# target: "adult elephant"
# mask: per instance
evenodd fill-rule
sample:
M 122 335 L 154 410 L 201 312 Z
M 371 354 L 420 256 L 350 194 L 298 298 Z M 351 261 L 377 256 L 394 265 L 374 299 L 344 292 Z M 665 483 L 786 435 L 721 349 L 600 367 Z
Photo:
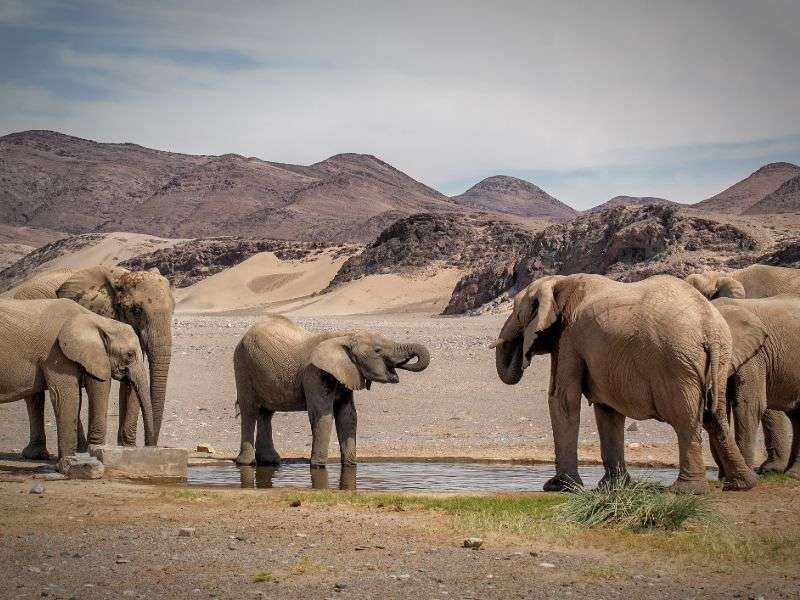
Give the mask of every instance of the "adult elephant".
M 2 299 L 0 303 L 0 357 L 3 367 L 0 371 L 0 404 L 38 395 L 43 402 L 45 389 L 49 391 L 56 419 L 58 439 L 59 469 L 64 470 L 64 459 L 77 451 L 77 423 L 80 406 L 80 387 L 86 387 L 89 406 L 89 421 L 88 440 L 89 444 L 103 444 L 105 440 L 107 407 L 111 378 L 131 385 L 141 404 L 145 427 L 145 444 L 154 445 L 154 427 L 145 366 L 138 338 L 130 326 L 95 314 L 66 299 L 27 301 Z M 44 425 L 31 419 L 31 436 L 35 437 L 34 427 Z
M 234 351 L 234 366 L 237 392 L 237 404 L 241 414 L 241 447 L 236 462 L 241 465 L 264 464 L 279 464 L 281 458 L 274 447 L 272 436 L 272 417 L 276 411 L 307 411 L 312 431 L 311 467 L 326 466 L 332 425 L 335 420 L 343 467 L 356 465 L 356 435 L 357 419 L 353 390 L 369 389 L 371 382 L 398 383 L 397 368 L 420 372 L 428 367 L 430 358 L 428 350 L 421 344 L 396 342 L 378 334 L 369 332 L 309 332 L 282 316 L 270 316 L 249 328 Z
M 766 408 L 787 414 L 792 424 L 791 449 L 787 457 L 786 473 L 800 479 L 800 464 L 796 461 L 800 447 L 800 363 L 797 358 L 800 354 L 800 296 L 781 295 L 773 297 L 758 299 L 738 299 L 720 298 L 712 302 L 727 321 L 733 336 L 734 348 L 738 345 L 752 346 L 754 341 L 749 338 L 762 329 L 763 342 L 754 356 L 735 371 L 728 382 L 728 396 L 731 401 L 734 418 L 736 440 L 748 465 L 754 465 L 754 450 L 757 427 Z
M 680 472 L 672 489 L 694 492 L 706 492 L 707 484 L 702 453 L 702 427 L 706 429 L 727 474 L 725 490 L 749 489 L 756 484 L 755 476 L 745 463 L 728 429 L 725 394 L 729 362 L 739 365 L 745 358 L 732 354 L 731 334 L 722 316 L 699 293 L 681 280 L 668 276 L 658 276 L 634 283 L 621 283 L 599 275 L 570 275 L 539 278 L 515 296 L 513 313 L 508 317 L 495 343 L 497 373 L 503 382 L 516 385 L 534 354 L 551 354 L 549 407 L 555 443 L 556 475 L 543 486 L 546 491 L 561 491 L 581 482 L 578 472 L 577 450 L 581 395 L 594 405 L 605 472 L 602 484 L 617 476 L 627 477 L 624 455 L 624 424 L 626 416 L 639 420 L 652 418 L 671 424 L 678 436 Z M 738 352 L 748 353 L 749 349 L 742 346 Z
M 742 269 L 726 272 L 709 272 L 693 274 L 686 277 L 686 281 L 710 300 L 718 298 L 765 298 L 785 294 L 800 295 L 800 269 L 755 264 Z M 759 468 L 759 472 L 782 472 L 788 467 L 791 431 L 789 420 L 784 413 L 769 408 L 763 412 L 762 421 L 767 457 Z
M 42 273 L 19 286 L 14 294 L 17 299 L 62 298 L 70 299 L 97 314 L 131 325 L 139 338 L 143 352 L 147 355 L 150 369 L 149 389 L 153 410 L 154 439 L 157 444 L 162 422 L 172 345 L 172 317 L 175 304 L 169 281 L 156 271 L 131 271 L 118 267 L 96 266 L 76 271 L 62 270 Z M 128 384 L 120 384 L 119 398 L 120 414 L 117 442 L 122 445 L 135 446 L 139 406 Z M 23 454 L 29 458 L 47 458 L 47 452 L 43 426 L 31 439 Z M 43 423 L 44 398 L 28 399 L 28 410 L 33 423 Z

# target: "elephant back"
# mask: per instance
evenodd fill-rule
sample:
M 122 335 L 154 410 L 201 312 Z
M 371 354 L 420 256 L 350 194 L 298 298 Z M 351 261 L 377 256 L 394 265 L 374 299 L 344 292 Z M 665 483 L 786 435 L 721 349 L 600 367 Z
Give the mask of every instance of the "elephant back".
M 14 299 L 22 300 L 43 299 L 53 299 L 57 298 L 57 290 L 72 276 L 73 271 L 65 269 L 48 271 L 35 275 L 18 286 L 14 293 Z

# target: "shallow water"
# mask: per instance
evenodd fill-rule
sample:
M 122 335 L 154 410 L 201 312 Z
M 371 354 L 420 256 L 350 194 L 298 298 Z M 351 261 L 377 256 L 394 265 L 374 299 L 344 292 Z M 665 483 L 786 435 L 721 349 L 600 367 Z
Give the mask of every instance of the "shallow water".
M 552 464 L 523 465 L 508 463 L 450 462 L 364 462 L 355 467 L 342 470 L 339 464 L 331 464 L 325 469 L 311 469 L 308 462 L 284 462 L 280 467 L 239 467 L 233 463 L 222 465 L 189 467 L 188 484 L 197 486 L 259 488 L 303 488 L 324 489 L 328 488 L 393 491 L 456 492 L 491 492 L 540 491 L 544 483 L 556 473 Z M 677 470 L 669 468 L 633 468 L 628 471 L 634 479 L 646 480 L 669 485 L 677 478 Z M 595 486 L 604 474 L 602 466 L 584 466 L 579 470 L 585 486 Z

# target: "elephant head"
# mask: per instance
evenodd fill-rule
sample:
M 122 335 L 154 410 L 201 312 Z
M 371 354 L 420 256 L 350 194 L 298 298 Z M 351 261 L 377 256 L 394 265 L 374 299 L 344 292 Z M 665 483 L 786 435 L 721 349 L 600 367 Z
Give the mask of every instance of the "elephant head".
M 142 351 L 140 347 L 139 340 L 131 326 L 91 314 L 78 314 L 64 323 L 58 335 L 59 346 L 66 357 L 76 363 L 80 364 L 88 375 L 103 382 L 110 378 L 129 382 L 139 398 L 144 422 L 145 444 L 151 446 L 155 445 L 155 436 L 152 405 Z
M 709 272 L 700 274 L 693 274 L 686 277 L 685 281 L 694 287 L 709 300 L 722 297 L 735 298 L 746 298 L 744 286 L 729 274 L 716 272 Z
M 746 303 L 740 303 L 736 299 L 724 298 L 719 298 L 711 302 L 724 318 L 730 330 L 733 342 L 732 350 L 729 368 L 729 375 L 732 375 L 759 352 L 768 338 L 768 333 L 766 325 L 755 313 L 748 309 Z
M 399 379 L 396 368 L 417 372 L 426 369 L 430 360 L 429 352 L 425 346 L 413 343 L 405 344 L 395 342 L 377 334 L 364 334 L 358 333 L 328 339 L 318 344 L 310 356 L 310 363 L 331 375 L 350 390 L 369 389 L 370 382 L 397 383 Z
M 172 345 L 172 316 L 175 304 L 169 281 L 156 270 L 134 272 L 118 267 L 99 266 L 78 271 L 57 290 L 57 296 L 72 299 L 93 312 L 131 325 L 139 337 L 142 349 L 147 356 L 150 368 L 149 394 L 152 400 L 154 433 L 157 442 L 162 421 Z
M 504 383 L 511 385 L 519 383 L 523 372 L 529 365 L 533 354 L 551 352 L 552 336 L 551 328 L 556 325 L 559 318 L 559 310 L 556 296 L 567 278 L 563 276 L 549 276 L 538 279 L 515 296 L 513 310 L 503 326 L 496 342 L 492 345 L 496 353 L 496 367 L 498 375 Z

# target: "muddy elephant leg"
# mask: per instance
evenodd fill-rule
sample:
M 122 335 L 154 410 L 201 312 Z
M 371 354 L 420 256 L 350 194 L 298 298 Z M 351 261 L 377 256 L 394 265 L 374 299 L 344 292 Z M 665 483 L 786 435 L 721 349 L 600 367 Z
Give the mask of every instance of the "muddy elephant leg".
M 782 472 L 789 467 L 790 457 L 790 451 L 792 444 L 792 432 L 793 428 L 785 413 L 775 410 L 767 409 L 762 416 L 762 424 L 767 454 L 767 458 L 758 469 L 758 473 Z
M 240 452 L 235 462 L 240 465 L 256 465 L 255 440 L 255 431 L 258 414 L 258 409 L 255 405 L 254 401 L 248 398 L 246 399 L 239 395 L 239 400 L 241 431 Z
M 119 387 L 119 416 L 118 445 L 125 446 L 136 446 L 137 429 L 139 414 L 139 406 L 138 399 L 130 384 L 121 380 Z
M 25 399 L 26 406 L 28 414 L 30 436 L 28 445 L 22 451 L 22 456 L 27 459 L 36 460 L 47 460 L 51 458 L 46 446 L 46 436 L 44 424 L 44 405 L 45 399 L 44 392 L 40 392 Z
M 352 392 L 348 391 L 345 396 L 337 401 L 334 406 L 334 416 L 341 454 L 341 463 L 343 468 L 355 466 L 357 462 L 356 455 L 356 446 L 357 414 L 354 402 Z
M 333 424 L 333 410 L 332 403 L 321 406 L 313 406 L 309 403 L 308 414 L 312 432 L 312 445 L 311 458 L 310 462 L 312 467 L 326 467 L 331 435 L 331 431 Z
M 679 475 L 676 481 L 672 484 L 671 489 L 676 492 L 687 493 L 707 493 L 708 485 L 702 452 L 702 430 L 699 424 L 695 427 L 675 427 L 678 439 L 679 453 Z
M 720 463 L 725 473 L 725 482 L 722 489 L 727 491 L 752 489 L 757 483 L 757 479 L 751 468 L 747 466 L 732 436 L 723 407 L 723 409 L 718 408 L 712 411 L 705 411 L 703 417 L 703 426 L 708 432 L 712 444 L 716 444 L 716 449 Z
M 766 382 L 762 369 L 757 368 L 756 360 L 752 364 L 744 365 L 735 376 L 731 377 L 728 382 L 728 395 L 734 411 L 734 432 L 736 442 L 747 465 L 753 467 L 755 463 L 755 449 L 758 427 L 766 407 Z
M 89 446 L 106 444 L 107 422 L 108 402 L 110 394 L 111 384 L 111 380 L 101 381 L 87 378 L 85 384 L 88 406 L 88 433 L 86 442 Z
M 595 403 L 594 409 L 601 447 L 601 455 L 605 471 L 605 473 L 598 485 L 608 485 L 614 480 L 619 478 L 623 481 L 629 480 L 624 459 L 624 432 L 625 416 L 606 405 Z
M 53 383 L 49 383 L 49 391 L 57 425 L 57 431 L 59 455 L 59 470 L 63 472 L 65 459 L 77 451 L 77 427 L 79 387 L 76 381 L 70 381 L 65 378 Z
M 270 411 L 263 407 L 259 407 L 257 419 L 257 428 L 255 454 L 257 465 L 279 465 L 281 460 L 280 456 L 275 449 L 273 444 L 272 429 L 271 425 L 274 411 Z
M 581 383 L 583 379 L 583 363 L 570 353 L 563 352 L 564 356 L 552 355 L 550 392 L 548 402 L 553 432 L 556 461 L 556 475 L 545 483 L 543 487 L 544 491 L 563 491 L 583 484 L 578 472 L 577 445 L 580 420 Z
M 792 438 L 791 449 L 788 458 L 788 467 L 785 474 L 800 479 L 800 463 L 797 461 L 798 453 L 800 453 L 800 409 L 796 409 L 787 413 L 790 422 L 792 427 Z

